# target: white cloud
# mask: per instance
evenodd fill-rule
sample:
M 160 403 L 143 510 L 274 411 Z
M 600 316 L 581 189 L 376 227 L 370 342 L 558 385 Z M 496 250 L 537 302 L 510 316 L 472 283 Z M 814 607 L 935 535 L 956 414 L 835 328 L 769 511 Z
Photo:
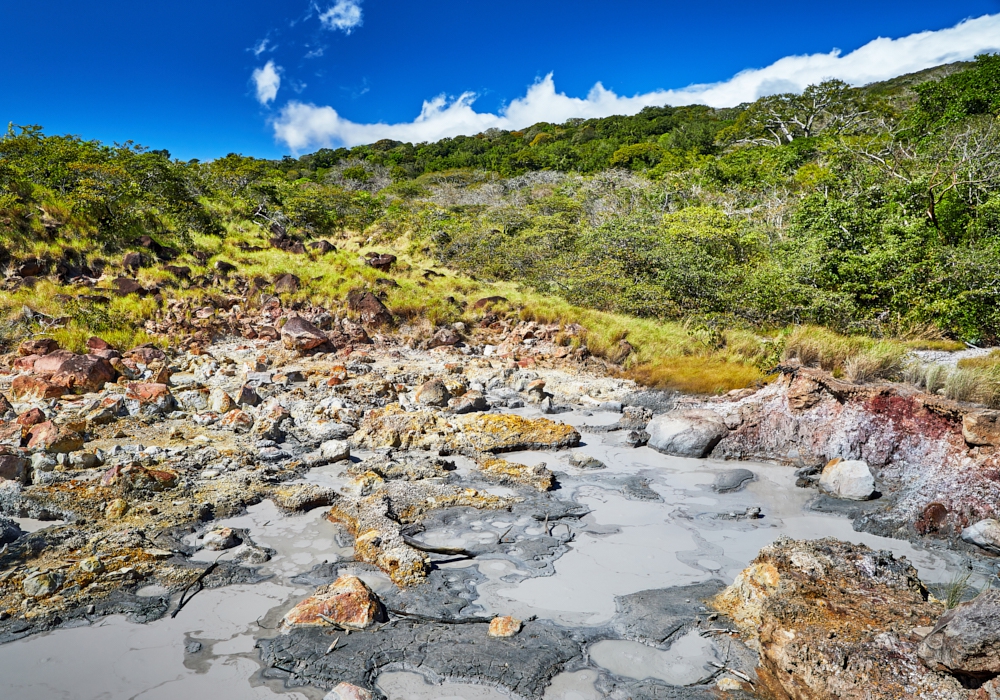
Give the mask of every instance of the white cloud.
M 343 119 L 332 107 L 290 101 L 273 122 L 276 138 L 297 152 L 317 146 L 343 145 L 350 146 L 388 139 L 413 142 L 432 141 L 449 136 L 475 134 L 490 128 L 519 129 L 541 121 L 560 123 L 570 118 L 589 118 L 636 113 L 646 106 L 697 104 L 724 107 L 752 101 L 766 94 L 797 91 L 826 79 L 837 78 L 854 85 L 862 85 L 954 61 L 970 59 L 983 52 L 1000 51 L 1000 14 L 966 20 L 951 28 L 923 32 L 896 39 L 878 38 L 844 56 L 838 49 L 829 53 L 785 57 L 766 67 L 742 71 L 727 81 L 689 86 L 681 89 L 659 90 L 630 97 L 618 95 L 597 83 L 585 98 L 571 97 L 557 91 L 551 74 L 531 85 L 525 94 L 495 114 L 474 111 L 475 93 L 467 92 L 450 101 L 444 95 L 424 102 L 420 115 L 411 122 L 362 124 Z M 340 0 L 335 8 L 352 0 Z
M 346 34 L 350 34 L 354 29 L 362 24 L 362 13 L 360 0 L 338 0 L 334 5 L 319 15 L 320 22 L 328 29 L 342 31 Z
M 260 56 L 260 54 L 267 50 L 269 43 L 269 39 L 265 38 L 256 44 L 251 50 L 254 54 L 254 56 Z
M 275 99 L 281 84 L 280 67 L 276 67 L 273 61 L 268 61 L 264 67 L 255 69 L 252 76 L 256 89 L 256 96 L 261 105 L 267 105 Z

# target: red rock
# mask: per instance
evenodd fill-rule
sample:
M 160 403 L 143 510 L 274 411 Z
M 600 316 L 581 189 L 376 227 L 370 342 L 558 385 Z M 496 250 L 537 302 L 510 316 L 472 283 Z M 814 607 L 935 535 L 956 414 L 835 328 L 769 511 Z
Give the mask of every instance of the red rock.
M 454 346 L 462 340 L 457 332 L 450 328 L 442 328 L 435 333 L 430 342 L 429 347 L 434 348 L 444 346 Z
M 265 326 L 257 330 L 258 338 L 270 341 L 278 340 L 280 336 L 278 330 L 271 326 Z
M 372 692 L 358 686 L 345 682 L 341 682 L 330 691 L 324 698 L 324 700 L 373 700 L 374 696 Z
M 148 364 L 155 360 L 165 361 L 167 358 L 165 353 L 160 349 L 150 344 L 145 344 L 132 349 L 124 353 L 122 357 L 148 365 Z
M 68 350 L 58 350 L 36 359 L 31 370 L 38 374 L 54 374 L 58 372 L 64 362 L 78 355 Z
M 358 314 L 363 324 L 370 326 L 380 326 L 392 323 L 392 315 L 382 302 L 373 293 L 360 290 L 353 290 L 348 295 L 347 299 L 349 309 Z
M 137 465 L 116 465 L 107 471 L 102 477 L 102 485 L 107 486 L 117 482 L 125 482 L 136 488 L 146 489 L 154 491 L 161 491 L 176 486 L 179 477 L 177 473 L 166 469 L 148 468 Z
M 220 421 L 220 426 L 232 429 L 234 432 L 241 433 L 249 432 L 253 428 L 254 422 L 253 418 L 245 412 L 239 409 L 234 409 L 227 412 Z
M 20 447 L 26 435 L 25 428 L 15 422 L 0 422 L 0 445 L 12 447 Z
M 174 409 L 175 401 L 167 385 L 156 383 L 136 383 L 130 385 L 126 391 L 125 400 L 129 413 L 135 415 L 142 413 L 166 413 Z
M 104 340 L 96 336 L 93 336 L 87 340 L 87 347 L 92 351 L 113 350 L 112 346 Z
M 113 283 L 115 287 L 114 293 L 119 296 L 127 296 L 133 294 L 143 294 L 146 290 L 134 280 L 123 277 L 119 277 L 114 280 Z
M 285 615 L 284 624 L 289 627 L 324 626 L 329 624 L 324 618 L 346 627 L 354 629 L 365 629 L 384 617 L 384 611 L 378 599 L 368 586 L 358 578 L 353 576 L 341 576 L 334 583 L 318 588 L 314 595 L 302 601 Z
M 488 631 L 488 636 L 498 638 L 503 638 L 512 637 L 520 632 L 522 625 L 521 620 L 509 616 L 495 617 L 491 620 Z
M 47 419 L 46 415 L 39 408 L 33 408 L 28 411 L 18 416 L 15 422 L 19 425 L 26 427 L 31 427 L 45 422 Z
M 0 393 L 0 416 L 5 416 L 9 413 L 13 413 L 14 409 L 7 398 Z
M 80 434 L 55 424 L 50 421 L 46 421 L 32 427 L 28 434 L 29 435 L 28 448 L 41 449 L 47 452 L 56 453 L 66 453 L 80 450 L 84 444 L 83 438 Z
M 137 271 L 142 265 L 142 255 L 137 252 L 131 252 L 124 255 L 122 263 L 122 266 L 133 271 Z
M 29 356 L 19 357 L 14 360 L 11 367 L 16 370 L 27 371 L 32 371 L 34 367 L 34 363 L 42 357 L 39 355 L 27 355 Z
M 375 255 L 368 258 L 367 263 L 369 266 L 383 272 L 388 272 L 397 260 L 396 256 L 389 254 L 383 254 L 379 255 Z
M 18 356 L 24 356 L 35 355 L 42 356 L 53 352 L 59 349 L 59 345 L 54 339 L 46 338 L 23 341 L 18 348 Z
M 40 377 L 24 375 L 20 375 L 13 380 L 11 390 L 12 395 L 16 398 L 25 399 L 42 399 L 57 398 L 63 395 L 64 389 Z
M 67 393 L 87 393 L 100 391 L 106 383 L 115 381 L 116 373 L 113 367 L 107 359 L 93 355 L 77 355 L 65 360 L 49 380 L 54 384 L 65 388 Z
M 313 324 L 298 316 L 293 316 L 282 326 L 281 335 L 282 342 L 286 348 L 303 352 L 312 350 L 328 342 L 327 336 Z
M 295 274 L 286 273 L 277 277 L 274 283 L 274 291 L 276 294 L 296 292 L 300 289 L 300 280 Z

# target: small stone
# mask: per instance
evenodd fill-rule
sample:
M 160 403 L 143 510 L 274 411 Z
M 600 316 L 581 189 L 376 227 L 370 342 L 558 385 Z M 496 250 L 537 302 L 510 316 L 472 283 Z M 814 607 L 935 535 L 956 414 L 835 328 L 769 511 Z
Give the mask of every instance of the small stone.
M 15 541 L 24 533 L 17 522 L 8 518 L 0 516 L 0 545 L 5 545 Z
M 218 528 L 208 532 L 203 538 L 202 543 L 205 548 L 215 551 L 220 551 L 233 548 L 242 542 L 231 528 Z
M 323 700 L 373 700 L 374 696 L 372 692 L 362 688 L 345 682 L 341 682 L 336 686 L 325 696 Z
M 228 428 L 239 434 L 250 432 L 254 425 L 254 420 L 249 414 L 239 409 L 234 408 L 226 413 L 219 422 L 220 426 Z
M 579 452 L 575 452 L 570 455 L 569 460 L 570 465 L 582 469 L 594 470 L 606 468 L 606 465 L 601 461 L 589 455 Z
M 79 568 L 83 571 L 95 575 L 99 575 L 105 571 L 105 567 L 102 561 L 97 557 L 89 557 L 79 561 Z
M 261 398 L 257 392 L 253 388 L 248 385 L 244 385 L 241 389 L 239 394 L 236 399 L 236 403 L 241 406 L 256 406 L 261 402 Z
M 522 621 L 509 616 L 495 617 L 491 620 L 488 631 L 488 636 L 496 638 L 505 638 L 512 637 L 518 634 L 522 627 Z
M 118 498 L 112 500 L 105 509 L 105 517 L 111 520 L 120 520 L 128 510 L 128 504 L 124 499 Z
M 226 391 L 216 386 L 210 393 L 208 405 L 209 410 L 222 414 L 226 413 L 236 408 L 236 404 Z
M 195 642 L 191 642 L 186 645 L 185 648 L 186 653 L 191 654 L 197 654 L 202 650 L 203 646 L 201 642 Z
M 717 679 L 716 685 L 719 690 L 726 691 L 738 691 L 742 689 L 742 684 L 737 679 L 726 677 Z

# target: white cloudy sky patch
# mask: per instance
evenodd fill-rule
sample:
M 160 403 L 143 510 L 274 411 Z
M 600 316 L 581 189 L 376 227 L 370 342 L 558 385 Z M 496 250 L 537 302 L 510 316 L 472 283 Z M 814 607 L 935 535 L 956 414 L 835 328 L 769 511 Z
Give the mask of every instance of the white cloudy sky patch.
M 274 61 L 269 61 L 262 67 L 254 70 L 252 76 L 255 85 L 257 101 L 266 106 L 275 100 L 281 84 L 280 68 L 275 66 Z
M 623 97 L 597 83 L 584 99 L 557 92 L 552 74 L 533 83 L 524 96 L 514 100 L 496 114 L 473 110 L 476 94 L 469 92 L 450 100 L 443 95 L 424 102 L 420 113 L 411 123 L 358 123 L 342 118 L 333 107 L 290 101 L 273 121 L 275 138 L 297 153 L 320 146 L 352 146 L 387 139 L 418 143 L 462 134 L 471 135 L 490 128 L 519 129 L 541 121 L 560 123 L 570 118 L 593 118 L 619 114 L 635 114 L 646 106 L 663 105 L 704 104 L 715 107 L 725 107 L 755 100 L 763 95 L 798 91 L 827 79 L 836 78 L 854 85 L 862 85 L 954 61 L 970 59 L 981 53 L 1000 51 L 1000 14 L 966 20 L 951 28 L 917 33 L 896 39 L 878 38 L 847 54 L 835 50 L 828 53 L 785 57 L 764 68 L 744 70 L 727 81 L 651 92 Z M 354 0 L 340 0 L 324 14 L 346 23 L 353 21 L 350 6 L 356 10 L 356 23 L 343 27 L 331 23 L 332 28 L 348 32 L 361 21 L 360 8 Z M 275 82 L 273 92 L 265 92 L 273 101 L 279 82 Z M 258 79 L 258 97 L 264 105 L 260 83 Z
M 319 20 L 325 28 L 350 34 L 354 29 L 363 23 L 360 0 L 338 0 L 335 4 L 325 11 L 320 13 Z

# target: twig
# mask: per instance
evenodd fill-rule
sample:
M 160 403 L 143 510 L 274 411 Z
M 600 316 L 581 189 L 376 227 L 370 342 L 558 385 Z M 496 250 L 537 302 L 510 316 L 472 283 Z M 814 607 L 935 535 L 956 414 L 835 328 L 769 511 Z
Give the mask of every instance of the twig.
M 329 654 L 330 653 L 335 650 L 340 640 L 340 637 L 338 636 L 329 647 L 324 654 L 325 655 Z
M 713 629 L 702 630 L 699 634 L 704 637 L 713 634 L 723 633 L 728 634 L 738 634 L 737 630 L 726 628 L 711 628 Z
M 194 581 L 183 589 L 177 607 L 171 615 L 171 618 L 175 618 L 182 608 L 199 592 L 204 589 L 202 583 L 205 578 L 217 568 L 218 564 L 218 559 L 209 565 Z M 185 599 L 187 592 L 197 585 L 199 587 Z
M 540 521 L 544 520 L 547 522 L 550 518 L 553 520 L 558 520 L 570 518 L 575 519 L 581 518 L 591 513 L 591 510 L 587 510 L 581 513 L 567 513 L 552 515 L 546 513 L 544 516 L 540 514 L 533 514 L 532 517 L 536 520 Z
M 510 533 L 513 528 L 513 525 L 510 527 L 498 538 L 497 543 L 498 545 L 503 543 L 504 538 Z
M 426 544 L 413 539 L 404 535 L 402 538 L 405 544 L 417 550 L 432 553 L 463 556 L 471 558 L 475 558 L 475 554 L 463 548 L 453 547 L 439 547 Z
M 422 615 L 394 609 L 388 609 L 389 612 L 398 616 L 410 618 L 424 622 L 433 622 L 445 624 L 479 624 L 491 622 L 493 618 L 489 617 L 450 618 L 442 618 Z

